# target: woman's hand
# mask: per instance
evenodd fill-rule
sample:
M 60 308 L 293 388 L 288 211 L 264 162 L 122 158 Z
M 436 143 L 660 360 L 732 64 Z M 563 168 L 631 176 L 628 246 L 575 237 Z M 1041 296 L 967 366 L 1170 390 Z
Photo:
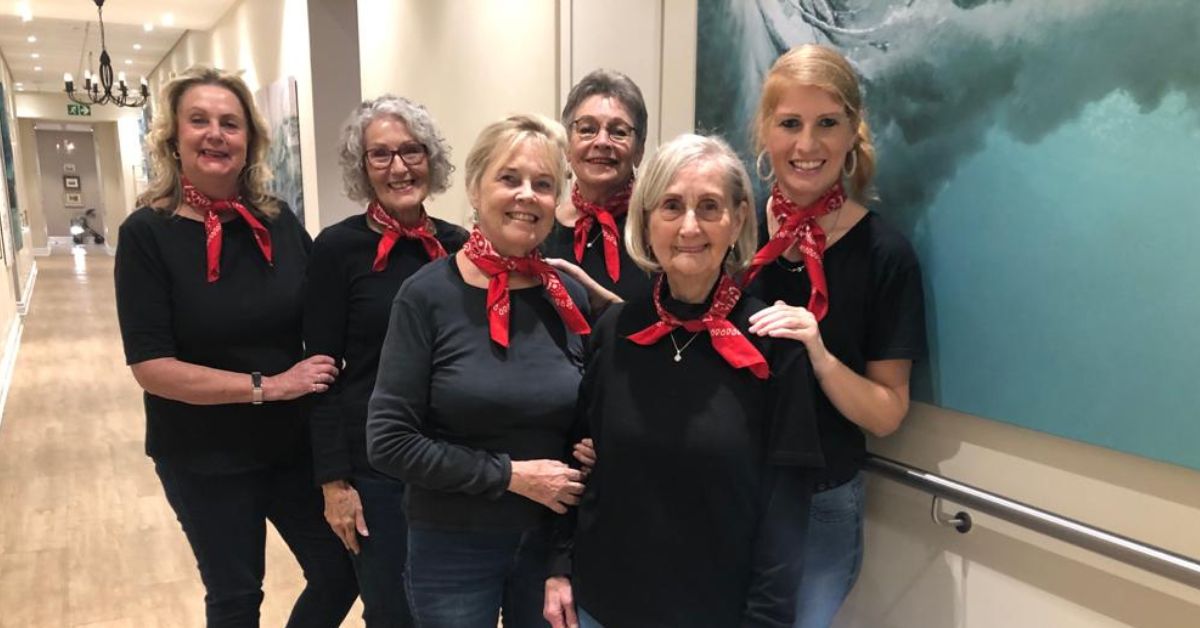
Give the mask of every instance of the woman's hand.
M 282 401 L 291 400 L 312 393 L 322 393 L 328 391 L 339 372 L 332 357 L 324 355 L 314 355 L 299 362 L 283 373 L 263 378 L 264 401 Z
M 538 460 L 513 461 L 509 490 L 541 504 L 560 514 L 566 513 L 568 506 L 578 505 L 584 487 L 582 483 L 583 473 L 557 460 L 542 459 Z
M 569 578 L 558 576 L 547 578 L 545 586 L 543 617 L 554 628 L 578 628 L 578 623 L 573 596 L 572 587 Z
M 360 549 L 356 533 L 365 537 L 369 535 L 363 514 L 360 497 L 356 490 L 343 479 L 323 484 L 322 489 L 324 500 L 324 515 L 331 528 L 349 551 L 358 554 Z
M 594 315 L 603 311 L 607 306 L 624 301 L 619 296 L 603 287 L 597 282 L 580 267 L 575 264 L 560 258 L 546 258 L 546 262 L 556 269 L 568 275 L 583 285 L 588 294 L 590 305 Z
M 594 441 L 590 438 L 583 438 L 580 442 L 576 443 L 573 448 L 573 456 L 582 466 L 582 472 L 585 477 L 590 474 L 597 461 L 597 457 L 594 445 Z
M 825 347 L 816 318 L 810 311 L 803 307 L 789 305 L 782 301 L 776 303 L 755 313 L 749 317 L 750 326 L 748 332 L 762 336 L 785 338 L 800 341 L 805 345 L 815 374 L 819 379 L 836 367 L 838 361 Z

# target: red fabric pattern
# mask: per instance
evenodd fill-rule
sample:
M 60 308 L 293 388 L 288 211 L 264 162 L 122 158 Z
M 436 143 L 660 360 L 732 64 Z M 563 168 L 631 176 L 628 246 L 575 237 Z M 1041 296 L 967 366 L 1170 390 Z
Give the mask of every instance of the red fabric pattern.
M 471 233 L 463 249 L 465 254 L 479 269 L 490 277 L 488 286 L 487 305 L 490 334 L 492 340 L 506 349 L 509 345 L 509 318 L 511 306 L 508 286 L 510 273 L 514 272 L 538 278 L 567 328 L 574 333 L 581 335 L 590 333 L 590 327 L 570 296 L 556 270 L 544 261 L 536 249 L 525 257 L 511 257 L 500 255 L 476 227 Z
M 571 199 L 572 203 L 580 213 L 574 227 L 574 249 L 577 261 L 582 262 L 589 234 L 594 223 L 599 222 L 601 227 L 606 270 L 613 282 L 619 281 L 620 272 L 620 237 L 615 220 L 627 212 L 633 186 L 632 177 L 627 185 L 602 203 L 592 203 L 584 199 L 577 185 L 573 187 Z
M 419 225 L 411 227 L 406 227 L 388 213 L 378 201 L 374 201 L 367 207 L 367 215 L 385 229 L 377 246 L 377 252 L 371 270 L 377 273 L 386 269 L 388 257 L 397 240 L 402 238 L 419 240 L 431 261 L 448 255 L 444 248 L 435 236 L 435 228 L 432 220 L 421 207 Z
M 220 258 L 222 246 L 223 232 L 219 214 L 234 211 L 248 223 L 257 244 L 268 264 L 273 262 L 270 234 L 266 227 L 261 223 L 237 197 L 227 199 L 215 200 L 198 191 L 185 177 L 182 181 L 184 202 L 204 214 L 204 224 L 206 236 L 207 270 L 207 281 L 211 283 L 217 281 L 220 276 Z
M 828 311 L 829 296 L 823 268 L 823 259 L 826 243 L 826 235 L 817 222 L 817 218 L 840 208 L 846 202 L 843 188 L 840 181 L 808 207 L 801 207 L 786 197 L 777 184 L 772 188 L 770 210 L 776 218 L 780 226 L 777 232 L 755 255 L 743 278 L 743 285 L 748 285 L 761 269 L 775 260 L 792 246 L 796 245 L 804 258 L 804 267 L 810 279 L 812 288 L 807 309 L 812 312 L 817 321 L 822 320 Z
M 741 297 L 741 291 L 734 280 L 728 274 L 723 274 L 716 289 L 710 309 L 698 320 L 681 321 L 662 306 L 661 295 L 665 276 L 659 275 L 653 290 L 653 301 L 660 320 L 648 327 L 629 336 L 629 340 L 641 345 L 648 346 L 657 342 L 679 327 L 691 332 L 708 331 L 714 349 L 734 368 L 748 368 L 757 378 L 766 379 L 769 375 L 769 368 L 765 359 L 753 344 L 726 318 Z

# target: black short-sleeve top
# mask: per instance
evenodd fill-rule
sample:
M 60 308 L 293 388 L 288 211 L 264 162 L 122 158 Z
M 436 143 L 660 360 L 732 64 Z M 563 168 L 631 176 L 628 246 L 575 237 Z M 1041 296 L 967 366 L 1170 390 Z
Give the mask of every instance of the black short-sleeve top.
M 925 355 L 926 345 L 922 281 L 918 260 L 909 242 L 875 212 L 869 212 L 825 252 L 823 266 L 829 293 L 829 310 L 819 325 L 824 344 L 832 354 L 857 374 L 865 374 L 867 362 L 896 359 L 918 360 Z M 842 415 L 817 386 L 817 411 L 826 466 L 818 485 L 834 486 L 850 479 L 861 469 L 866 453 L 864 435 L 860 428 Z M 759 298 L 768 303 L 780 300 L 792 305 L 808 306 L 812 284 L 800 263 L 791 263 L 781 258 L 763 269 L 749 288 Z M 761 242 L 766 243 L 765 223 L 760 232 Z
M 121 225 L 115 263 L 116 301 L 126 360 L 130 365 L 158 358 L 175 358 L 184 362 L 235 372 L 281 374 L 302 358 L 301 320 L 304 273 L 311 240 L 289 208 L 283 204 L 274 219 L 260 218 L 271 234 L 273 263 L 268 264 L 255 242 L 248 224 L 239 218 L 224 223 L 219 280 L 206 281 L 206 239 L 204 223 L 143 207 L 135 211 Z M 154 460 L 179 464 L 200 473 L 228 473 L 305 458 L 309 449 L 306 400 L 252 404 L 193 405 L 145 393 L 144 401 L 147 420 L 146 451 Z
M 542 246 L 542 253 L 547 257 L 561 258 L 579 265 L 589 276 L 607 289 L 615 293 L 624 300 L 628 300 L 649 295 L 652 285 L 652 276 L 641 269 L 631 260 L 626 251 L 624 240 L 625 225 L 628 213 L 615 219 L 621 242 L 619 248 L 620 267 L 619 280 L 614 283 L 608 273 L 605 261 L 601 224 L 594 221 L 586 241 L 592 245 L 584 248 L 583 260 L 578 260 L 575 255 L 574 240 L 575 229 L 564 225 L 556 220 L 553 229 Z
M 676 328 L 674 345 L 667 337 L 648 347 L 636 344 L 626 338 L 659 320 L 650 299 L 644 298 L 610 307 L 594 327 L 580 399 L 580 419 L 594 439 L 598 461 L 588 479 L 575 531 L 572 579 L 577 601 L 609 626 L 740 626 L 763 509 L 767 464 L 815 467 L 822 463 L 813 400 L 810 363 L 801 342 L 746 335 L 768 361 L 772 376 L 761 381 L 746 369 L 734 369 L 716 352 L 704 331 L 692 341 L 692 333 Z M 753 297 L 743 296 L 728 318 L 745 335 L 750 315 L 765 305 Z M 679 317 L 697 319 L 706 307 L 687 306 L 665 298 L 665 306 Z M 678 363 L 674 361 L 675 347 L 687 344 Z
M 506 349 L 491 341 L 487 313 L 487 289 L 466 284 L 454 256 L 428 263 L 402 285 L 394 302 L 373 393 L 368 405 L 367 442 L 369 461 L 375 469 L 407 482 L 406 505 L 409 524 L 414 527 L 481 531 L 526 530 L 547 524 L 554 511 L 506 489 L 511 478 L 511 460 L 567 459 L 583 360 L 583 338 L 568 330 L 541 286 L 510 290 L 509 345 Z M 565 275 L 562 281 L 581 311 L 587 315 L 586 295 L 581 285 Z
M 318 397 L 311 419 L 315 475 L 317 484 L 349 478 L 353 473 L 371 472 L 365 446 L 365 427 L 368 401 L 372 392 L 393 300 L 402 283 L 431 259 L 418 239 L 399 238 L 389 253 L 386 267 L 378 272 L 372 269 L 381 234 L 370 227 L 365 214 L 357 214 L 325 229 L 315 239 L 308 266 L 304 318 L 304 336 L 307 355 L 330 355 L 341 367 L 341 372 L 328 392 Z M 464 228 L 432 217 L 435 236 L 450 256 L 464 245 L 468 234 Z

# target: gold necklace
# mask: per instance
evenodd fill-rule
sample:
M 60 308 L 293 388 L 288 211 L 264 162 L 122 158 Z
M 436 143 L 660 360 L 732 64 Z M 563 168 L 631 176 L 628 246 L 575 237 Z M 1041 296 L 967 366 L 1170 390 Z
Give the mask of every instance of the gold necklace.
M 803 272 L 805 268 L 804 263 L 801 263 L 795 267 L 791 267 L 790 265 L 783 263 L 786 261 L 783 255 L 781 255 L 774 260 L 778 266 L 788 272 L 798 273 Z M 845 204 L 844 204 L 835 211 L 836 216 L 835 217 L 834 223 L 828 233 L 832 234 L 836 231 L 840 222 L 840 217 Z

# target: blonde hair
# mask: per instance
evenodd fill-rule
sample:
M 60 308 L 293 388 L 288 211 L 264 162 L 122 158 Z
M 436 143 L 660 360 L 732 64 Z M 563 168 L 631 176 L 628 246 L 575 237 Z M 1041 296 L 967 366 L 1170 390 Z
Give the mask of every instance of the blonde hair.
M 717 165 L 720 169 L 726 191 L 734 206 L 733 211 L 742 211 L 743 221 L 730 255 L 725 258 L 726 272 L 735 273 L 747 267 L 757 250 L 758 230 L 751 181 L 741 160 L 727 143 L 719 138 L 685 133 L 660 146 L 651 160 L 642 170 L 635 184 L 630 201 L 624 236 L 626 249 L 632 261 L 640 268 L 648 272 L 660 272 L 661 268 L 647 241 L 648 214 L 654 209 L 680 171 L 686 167 L 702 161 Z
M 494 162 L 504 159 L 519 146 L 527 142 L 534 142 L 544 149 L 555 184 L 555 197 L 561 200 L 565 186 L 568 168 L 566 159 L 567 143 L 565 130 L 558 122 L 539 114 L 518 114 L 490 124 L 481 131 L 466 158 L 465 167 L 466 186 L 469 192 L 477 189 L 485 172 Z
M 754 122 L 753 143 L 757 154 L 764 150 L 771 118 L 786 89 L 797 86 L 813 86 L 821 88 L 840 101 L 855 131 L 855 140 L 852 150 L 855 167 L 850 177 L 850 196 L 861 202 L 872 197 L 871 184 L 876 168 L 876 152 L 873 145 L 858 77 L 847 58 L 831 48 L 814 44 L 805 44 L 792 49 L 777 59 L 769 71 L 764 82 L 759 105 Z
M 269 183 L 272 177 L 266 158 L 270 142 L 269 131 L 255 105 L 250 90 L 239 76 L 215 68 L 196 65 L 170 80 L 162 87 L 156 105 L 156 113 L 146 140 L 152 176 L 147 188 L 137 199 L 138 205 L 148 205 L 165 212 L 173 212 L 182 201 L 182 175 L 177 153 L 178 106 L 187 90 L 197 85 L 211 85 L 226 88 L 237 97 L 244 111 L 248 127 L 248 135 L 246 163 L 238 178 L 239 193 L 255 209 L 271 219 L 279 213 L 278 201 L 270 194 Z

